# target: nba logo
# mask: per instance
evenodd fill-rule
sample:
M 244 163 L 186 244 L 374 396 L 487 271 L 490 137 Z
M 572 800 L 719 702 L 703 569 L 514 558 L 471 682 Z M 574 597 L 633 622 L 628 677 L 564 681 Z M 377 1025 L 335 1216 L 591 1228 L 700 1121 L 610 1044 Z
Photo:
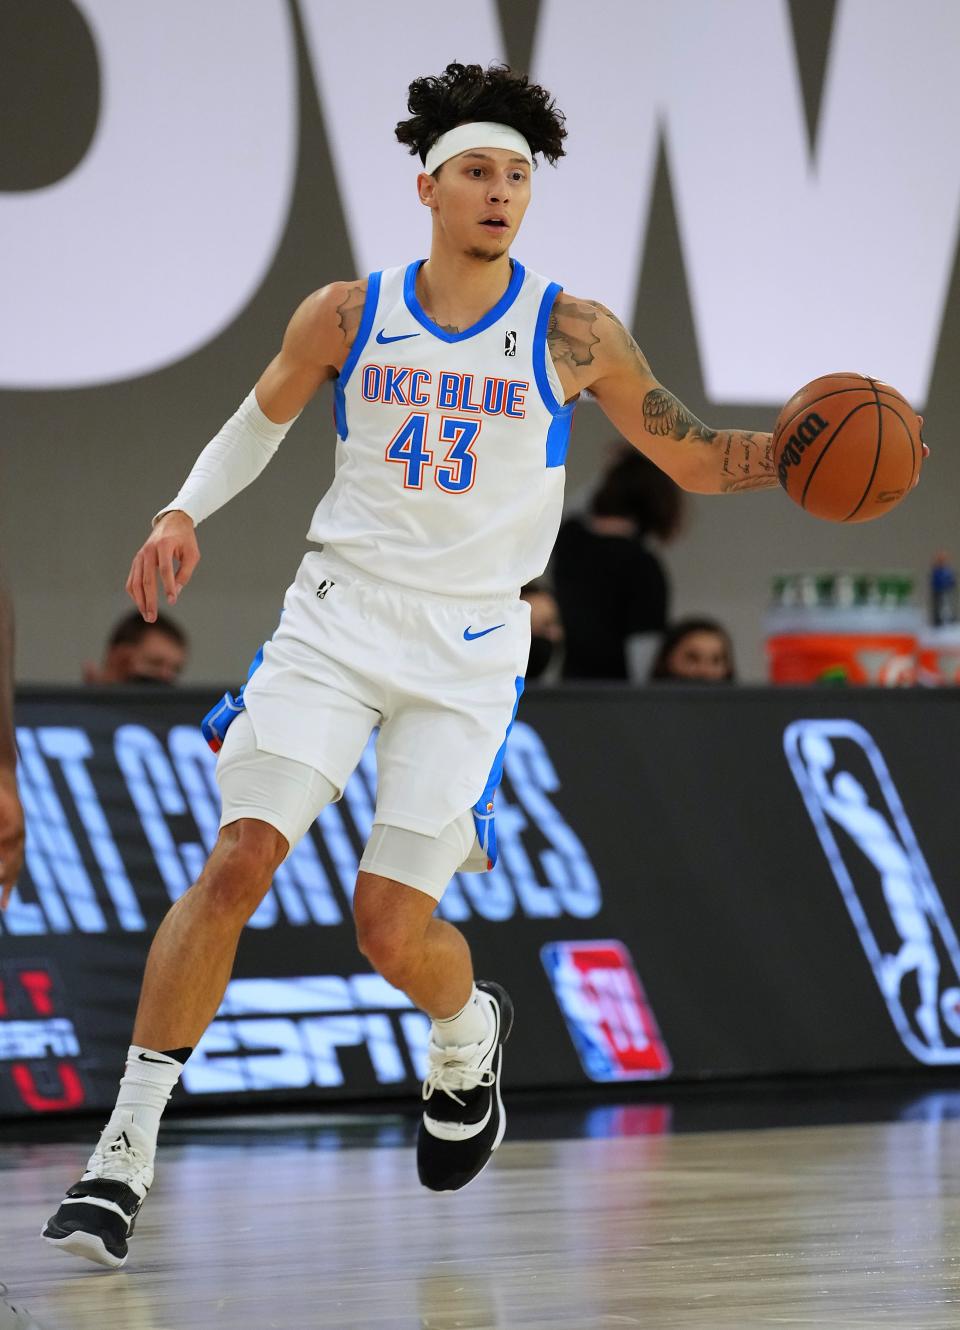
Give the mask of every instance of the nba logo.
M 662 1078 L 669 1075 L 673 1066 L 629 953 L 620 941 L 550 942 L 541 948 L 541 957 L 586 1074 L 596 1082 Z
M 921 1062 L 934 1065 L 960 1063 L 960 945 L 942 899 L 933 880 L 884 759 L 869 733 L 855 722 L 807 720 L 792 723 L 783 735 L 786 757 L 893 1022 L 905 1047 Z
M 510 330 L 505 332 L 504 356 L 516 357 L 517 335 L 516 331 Z

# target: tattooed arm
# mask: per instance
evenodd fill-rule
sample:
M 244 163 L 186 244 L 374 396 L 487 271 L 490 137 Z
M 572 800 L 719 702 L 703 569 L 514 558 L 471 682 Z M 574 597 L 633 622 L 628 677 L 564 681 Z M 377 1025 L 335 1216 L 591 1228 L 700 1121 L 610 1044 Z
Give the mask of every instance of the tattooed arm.
M 366 283 L 336 283 L 317 291 L 301 303 L 288 324 L 280 350 L 258 380 L 255 389 L 200 454 L 176 496 L 155 515 L 149 535 L 132 560 L 125 588 L 146 621 L 153 622 L 157 618 L 158 578 L 169 604 L 175 604 L 201 559 L 195 525 L 227 503 L 260 475 L 285 437 L 289 425 L 325 381 L 337 376 L 353 343 L 362 315 Z
M 736 430 L 713 430 L 702 423 L 667 390 L 658 383 L 635 340 L 613 313 L 597 302 L 578 300 L 561 292 L 555 303 L 548 326 L 547 342 L 567 399 L 588 388 L 618 431 L 686 490 L 704 493 L 730 493 L 776 486 L 771 434 Z
M 323 382 L 336 377 L 352 346 L 361 320 L 366 292 L 366 281 L 332 283 L 308 296 L 295 312 L 286 330 L 280 351 L 261 376 L 256 386 L 257 401 L 270 420 L 281 423 L 292 420 L 314 395 Z

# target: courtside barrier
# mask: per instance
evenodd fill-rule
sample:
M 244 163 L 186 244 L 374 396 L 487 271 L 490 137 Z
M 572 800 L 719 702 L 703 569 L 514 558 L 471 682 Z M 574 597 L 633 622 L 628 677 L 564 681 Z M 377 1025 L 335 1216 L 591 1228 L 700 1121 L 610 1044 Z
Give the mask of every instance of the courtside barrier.
M 623 1081 L 889 1070 L 960 1064 L 960 905 L 955 800 L 960 772 L 960 711 L 953 690 L 610 689 L 527 692 L 512 734 L 496 811 L 501 860 L 492 874 L 455 878 L 440 909 L 468 935 L 481 976 L 497 977 L 512 992 L 518 1013 L 506 1066 L 512 1088 L 580 1087 Z M 0 1116 L 109 1109 L 114 1101 L 149 941 L 164 912 L 195 878 L 216 835 L 219 812 L 213 758 L 197 727 L 217 689 L 198 691 L 25 691 L 17 701 L 21 791 L 28 819 L 27 870 L 0 927 Z M 223 1007 L 186 1067 L 177 1105 L 331 1101 L 415 1095 L 423 1071 L 427 1020 L 366 966 L 356 950 L 350 915 L 352 884 L 373 811 L 376 771 L 372 743 L 341 801 L 325 812 L 287 861 L 245 932 Z

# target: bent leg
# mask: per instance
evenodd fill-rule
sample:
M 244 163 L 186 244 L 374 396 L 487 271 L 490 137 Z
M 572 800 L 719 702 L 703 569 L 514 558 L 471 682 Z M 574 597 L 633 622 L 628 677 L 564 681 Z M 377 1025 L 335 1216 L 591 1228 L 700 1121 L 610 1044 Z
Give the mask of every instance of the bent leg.
M 473 990 L 473 969 L 469 948 L 463 935 L 449 923 L 432 917 L 437 901 L 422 891 L 392 879 L 360 871 L 354 901 L 354 910 L 359 948 L 372 965 L 387 981 L 407 994 L 416 1006 L 436 1020 L 447 1019 L 465 1006 Z
M 288 841 L 272 825 L 246 817 L 223 827 L 209 859 L 197 882 L 171 907 L 154 938 L 148 959 L 133 1034 L 133 1044 L 146 1048 L 160 1050 L 195 1046 L 217 1011 L 229 980 L 241 931 L 268 891 L 274 873 L 288 852 Z
M 451 877 L 463 861 L 474 838 L 473 818 L 465 815 L 434 837 L 383 824 L 375 824 L 361 862 L 354 903 L 359 948 L 378 972 L 435 1020 L 445 1020 L 461 1010 L 473 993 L 473 968 L 467 941 L 453 925 L 432 916 Z

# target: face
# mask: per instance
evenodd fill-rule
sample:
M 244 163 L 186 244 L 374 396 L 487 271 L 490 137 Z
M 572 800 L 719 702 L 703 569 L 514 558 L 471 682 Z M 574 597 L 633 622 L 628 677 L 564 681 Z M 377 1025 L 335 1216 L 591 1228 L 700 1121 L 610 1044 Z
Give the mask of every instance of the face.
M 531 636 L 542 637 L 554 642 L 560 641 L 563 637 L 563 629 L 556 600 L 550 592 L 533 592 L 523 597 L 529 602 L 531 613 Z
M 469 150 L 445 162 L 434 177 L 421 173 L 417 180 L 421 202 L 432 210 L 434 228 L 456 251 L 474 258 L 494 261 L 508 252 L 530 201 L 530 164 L 509 149 L 483 148 Z
M 138 644 L 126 648 L 127 654 L 123 664 L 124 681 L 153 681 L 164 684 L 173 684 L 177 681 L 186 663 L 186 652 L 183 646 L 162 632 L 150 631 L 145 633 Z
M 670 677 L 677 679 L 686 679 L 702 681 L 721 681 L 727 678 L 730 670 L 730 662 L 726 642 L 722 635 L 712 631 L 700 630 L 685 635 L 673 648 L 666 661 Z

